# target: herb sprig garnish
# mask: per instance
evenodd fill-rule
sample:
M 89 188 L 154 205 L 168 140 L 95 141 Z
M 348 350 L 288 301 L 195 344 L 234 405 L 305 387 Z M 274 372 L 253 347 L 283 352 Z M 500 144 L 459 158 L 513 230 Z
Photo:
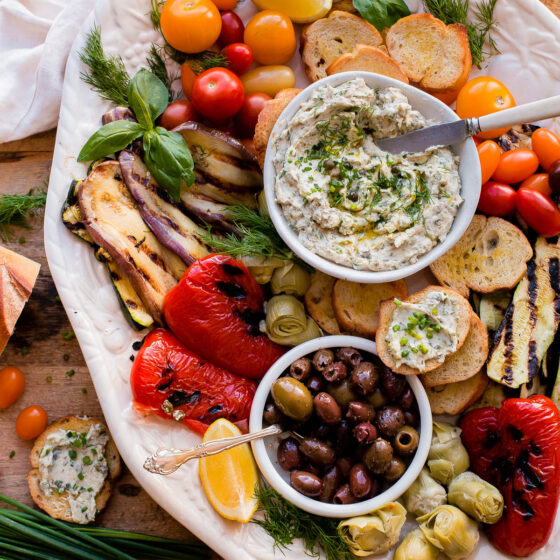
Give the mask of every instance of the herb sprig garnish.
M 227 215 L 235 224 L 237 233 L 227 233 L 220 237 L 213 235 L 209 226 L 207 233 L 201 235 L 204 242 L 212 246 L 216 251 L 225 253 L 235 257 L 248 256 L 262 256 L 266 258 L 275 258 L 300 262 L 294 254 L 284 243 L 282 239 L 278 234 L 271 220 L 266 216 L 262 216 L 257 212 L 244 206 L 228 206 Z
M 347 547 L 337 534 L 337 527 L 339 520 L 330 518 L 315 516 L 300 509 L 284 499 L 272 488 L 262 485 L 256 489 L 256 496 L 260 502 L 258 510 L 264 513 L 263 519 L 253 519 L 251 522 L 256 524 L 263 528 L 274 540 L 274 547 L 280 550 L 285 550 L 297 539 L 302 539 L 306 553 L 310 556 L 318 557 L 322 549 L 328 560 L 350 560 L 354 558 Z
M 0 237 L 4 241 L 8 240 L 13 236 L 9 229 L 10 226 L 17 226 L 29 229 L 28 218 L 33 217 L 33 209 L 45 207 L 46 201 L 46 193 L 42 188 L 32 189 L 26 194 L 5 194 L 0 197 Z
M 491 34 L 496 25 L 494 18 L 494 9 L 498 0 L 485 0 L 479 3 L 474 10 L 474 21 L 468 21 L 468 17 L 470 0 L 423 0 L 427 10 L 446 24 L 461 23 L 466 26 L 468 35 L 473 65 L 479 68 L 487 58 L 500 52 Z
M 170 76 L 167 69 L 164 57 L 162 55 L 162 47 L 161 47 L 153 43 L 146 59 L 147 64 L 150 71 L 164 83 L 169 93 L 169 101 L 174 101 L 174 96 L 172 90 L 172 83 L 180 76 Z

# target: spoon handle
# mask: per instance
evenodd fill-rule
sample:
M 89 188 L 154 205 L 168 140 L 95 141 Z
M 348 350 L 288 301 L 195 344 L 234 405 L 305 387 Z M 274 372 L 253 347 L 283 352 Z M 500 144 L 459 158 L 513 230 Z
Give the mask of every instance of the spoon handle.
M 283 431 L 280 425 L 274 424 L 264 429 L 254 432 L 237 436 L 223 438 L 206 442 L 189 449 L 159 448 L 155 453 L 147 458 L 143 465 L 145 469 L 154 474 L 167 475 L 174 472 L 189 460 L 213 455 L 251 441 L 278 434 Z
M 478 123 L 481 131 L 489 130 L 506 127 L 522 123 L 528 123 L 558 116 L 560 115 L 560 96 L 555 96 L 493 113 L 479 118 Z

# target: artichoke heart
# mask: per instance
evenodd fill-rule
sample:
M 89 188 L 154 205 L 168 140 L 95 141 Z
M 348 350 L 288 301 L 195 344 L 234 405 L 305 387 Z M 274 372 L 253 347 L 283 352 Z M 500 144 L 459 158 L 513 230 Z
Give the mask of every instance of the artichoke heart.
M 468 469 L 470 465 L 468 453 L 463 445 L 460 437 L 461 429 L 448 423 L 440 422 L 433 422 L 433 432 L 431 445 L 428 456 L 427 466 L 432 477 L 443 484 L 447 484 L 454 478 Z
M 441 505 L 431 512 L 417 519 L 421 530 L 427 540 L 452 560 L 458 560 L 470 556 L 477 546 L 479 539 L 478 525 L 457 507 L 449 505 Z
M 406 510 L 399 502 L 390 502 L 366 515 L 347 519 L 340 522 L 337 529 L 340 536 L 353 554 L 360 557 L 383 553 L 394 547 L 399 540 L 402 527 L 406 519 Z
M 439 554 L 439 550 L 429 542 L 426 539 L 422 531 L 418 528 L 406 535 L 401 543 L 394 553 L 393 560 L 437 560 Z
M 292 346 L 321 336 L 321 331 L 313 319 L 307 316 L 303 305 L 298 299 L 293 296 L 287 295 L 277 295 L 270 299 L 267 304 L 266 313 L 266 330 L 267 334 L 271 340 L 279 344 Z
M 270 282 L 273 274 L 276 269 L 284 266 L 288 262 L 278 258 L 259 256 L 241 256 L 240 259 L 245 265 L 257 283 L 262 285 Z
M 425 467 L 418 477 L 404 494 L 404 504 L 408 512 L 418 516 L 424 515 L 432 511 L 437 507 L 447 502 L 447 496 L 445 488 L 432 478 Z
M 471 472 L 467 471 L 453 479 L 448 488 L 448 499 L 450 503 L 458 507 L 477 521 L 488 524 L 493 524 L 500 520 L 503 513 L 504 500 L 498 489 L 475 474 Z
M 272 294 L 281 294 L 283 293 L 300 297 L 304 295 L 309 287 L 310 283 L 310 276 L 309 272 L 299 265 L 292 262 L 288 262 L 283 267 L 275 269 L 272 275 L 271 284 Z

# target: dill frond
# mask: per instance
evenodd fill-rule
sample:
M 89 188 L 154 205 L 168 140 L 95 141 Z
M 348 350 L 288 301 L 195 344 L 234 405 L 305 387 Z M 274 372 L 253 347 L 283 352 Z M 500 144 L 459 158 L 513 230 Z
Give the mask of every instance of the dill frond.
M 151 8 L 148 14 L 150 18 L 152 24 L 155 30 L 161 32 L 161 27 L 160 23 L 161 15 L 161 9 L 166 0 L 151 0 Z
M 228 68 L 228 61 L 223 53 L 208 50 L 197 54 L 189 55 L 188 59 L 188 63 L 192 70 L 197 75 L 211 68 L 217 67 Z
M 25 195 L 12 194 L 5 194 L 0 197 L 0 236 L 4 242 L 11 238 L 10 226 L 17 226 L 29 229 L 28 218 L 33 217 L 33 209 L 45 207 L 46 201 L 46 193 L 42 188 L 32 189 Z
M 172 84 L 179 76 L 175 76 L 171 77 L 168 72 L 165 61 L 162 55 L 162 52 L 165 48 L 155 44 L 152 44 L 151 48 L 146 60 L 149 70 L 161 80 L 169 91 L 169 100 L 170 102 L 174 100 L 172 89 Z
M 319 557 L 322 548 L 327 560 L 350 560 L 354 557 L 337 533 L 337 526 L 340 520 L 316 516 L 300 509 L 284 499 L 273 489 L 264 485 L 259 485 L 256 490 L 256 496 L 259 502 L 258 511 L 263 512 L 263 519 L 254 519 L 250 521 L 260 526 L 274 539 L 274 548 L 283 551 L 297 539 L 302 539 L 306 553 L 310 556 Z
M 111 101 L 120 106 L 128 106 L 128 85 L 131 78 L 126 70 L 121 57 L 106 56 L 101 43 L 101 28 L 95 25 L 88 34 L 85 47 L 79 55 L 81 60 L 89 69 L 87 72 L 81 72 L 80 77 L 96 91 L 104 99 Z

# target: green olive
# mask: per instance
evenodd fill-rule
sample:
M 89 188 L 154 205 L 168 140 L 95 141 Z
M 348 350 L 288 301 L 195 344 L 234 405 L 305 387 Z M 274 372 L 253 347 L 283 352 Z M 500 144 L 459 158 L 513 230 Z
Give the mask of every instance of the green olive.
M 281 377 L 274 382 L 271 389 L 271 393 L 276 406 L 287 416 L 297 421 L 303 422 L 309 419 L 313 411 L 313 399 L 311 393 L 304 384 L 292 377 Z
M 388 399 L 381 390 L 382 389 L 377 388 L 376 390 L 367 397 L 367 401 L 371 404 L 376 408 L 380 408 L 388 403 Z
M 343 381 L 337 384 L 329 383 L 327 391 L 335 400 L 341 407 L 346 407 L 350 402 L 358 400 L 359 396 L 351 389 L 349 379 L 344 379 Z
M 395 436 L 393 442 L 393 446 L 397 454 L 404 456 L 412 455 L 417 449 L 419 442 L 419 435 L 416 429 L 410 426 L 405 425 L 401 429 Z

